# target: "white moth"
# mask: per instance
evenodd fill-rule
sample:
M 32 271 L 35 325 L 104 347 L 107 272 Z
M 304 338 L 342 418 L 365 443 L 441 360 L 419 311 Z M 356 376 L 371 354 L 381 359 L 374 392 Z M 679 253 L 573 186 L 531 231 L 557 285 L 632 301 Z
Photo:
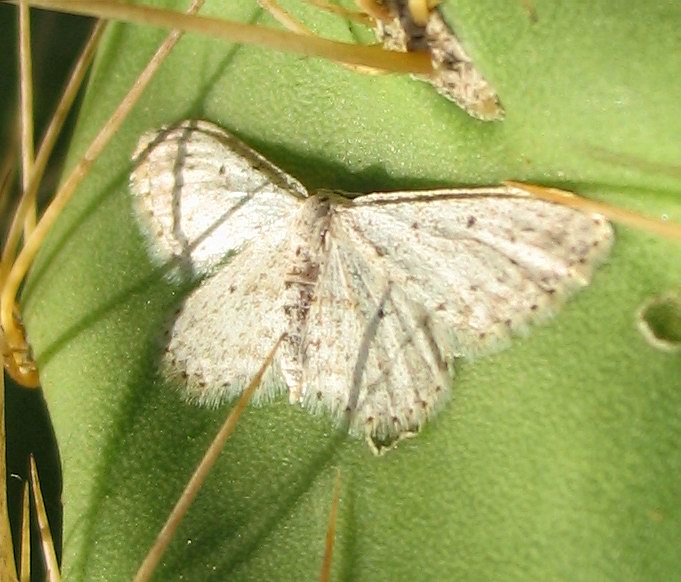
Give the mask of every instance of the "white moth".
M 416 22 L 411 13 L 408 2 L 404 0 L 384 0 L 379 3 L 391 16 L 388 20 L 377 19 L 374 27 L 376 36 L 386 49 L 404 52 L 422 52 L 430 54 L 433 68 L 432 76 L 425 77 L 414 75 L 417 79 L 429 82 L 442 95 L 456 104 L 473 117 L 487 121 L 497 120 L 503 118 L 504 112 L 496 92 L 472 61 L 457 36 L 444 19 L 438 8 L 433 8 L 428 14 L 427 21 L 423 25 Z
M 324 411 L 353 435 L 365 435 L 376 448 L 418 431 L 446 400 L 450 392 L 452 360 L 457 357 L 475 357 L 507 347 L 512 335 L 551 315 L 572 292 L 589 284 L 595 266 L 607 256 L 614 235 L 604 217 L 534 199 L 510 187 L 376 193 L 353 198 L 333 191 L 308 192 L 303 185 L 221 128 L 205 121 L 187 121 L 144 135 L 138 144 L 131 184 L 135 206 L 155 258 L 162 264 L 170 262 L 174 276 L 201 276 L 201 282 L 188 296 L 166 334 L 165 373 L 184 384 L 189 400 L 212 407 L 238 396 L 280 336 L 286 336 L 258 393 L 260 401 L 287 389 L 290 401 L 315 412 Z

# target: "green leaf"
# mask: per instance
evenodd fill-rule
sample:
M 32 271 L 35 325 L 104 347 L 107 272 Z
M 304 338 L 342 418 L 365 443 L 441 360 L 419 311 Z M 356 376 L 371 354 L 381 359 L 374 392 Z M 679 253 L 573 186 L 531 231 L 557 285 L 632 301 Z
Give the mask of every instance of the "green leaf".
M 182 295 L 151 264 L 132 212 L 128 186 L 131 153 L 141 132 L 187 118 L 206 118 L 229 129 L 309 186 L 362 192 L 466 184 L 490 184 L 509 178 L 567 187 L 586 196 L 652 214 L 681 219 L 678 161 L 681 157 L 679 8 L 663 0 L 641 3 L 598 0 L 587 5 L 536 0 L 536 23 L 522 2 L 448 1 L 443 8 L 481 69 L 497 88 L 508 114 L 502 123 L 475 122 L 425 84 L 403 76 L 363 76 L 335 64 L 186 35 L 58 222 L 32 273 L 23 302 L 63 460 L 65 517 L 64 572 L 69 580 L 129 580 L 228 409 L 208 410 L 186 405 L 178 392 L 157 378 L 158 333 Z M 334 434 L 329 421 L 281 401 L 248 410 L 164 560 L 158 580 L 314 579 L 319 574 L 336 467 L 342 470 L 342 494 L 333 569 L 335 579 L 670 579 L 679 570 L 681 438 L 679 356 L 654 351 L 635 330 L 635 311 L 648 296 L 679 285 L 680 245 L 620 226 L 612 256 L 593 281 L 550 322 L 496 356 L 458 364 L 450 403 L 421 433 L 382 458 L 374 458 L 365 443 Z M 162 32 L 124 25 L 111 27 L 100 51 L 72 144 L 71 165 L 104 122 L 162 38 Z M 339 18 L 292 1 L 290 8 L 323 35 L 350 42 L 371 36 Z M 204 11 L 228 19 L 271 25 L 255 5 L 215 0 Z

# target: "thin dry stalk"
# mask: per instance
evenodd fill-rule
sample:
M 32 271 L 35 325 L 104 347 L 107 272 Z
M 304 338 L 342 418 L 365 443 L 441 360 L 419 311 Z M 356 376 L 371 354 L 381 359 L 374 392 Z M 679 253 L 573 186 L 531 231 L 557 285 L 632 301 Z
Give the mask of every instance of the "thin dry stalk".
M 50 582 L 60 582 L 61 578 L 60 574 L 52 536 L 42 495 L 35 459 L 31 454 L 30 462 L 31 490 L 33 494 L 33 498 L 36 516 L 38 522 L 41 542 L 46 571 L 46 579 Z
M 389 10 L 381 3 L 374 0 L 355 0 L 355 2 L 360 9 L 374 20 L 383 21 L 389 21 L 392 17 Z
M 577 196 L 573 193 L 555 188 L 549 188 L 537 185 L 511 181 L 505 181 L 506 185 L 523 190 L 538 198 L 571 207 L 582 211 L 599 213 L 612 221 L 654 234 L 658 236 L 681 242 L 681 225 L 664 221 L 636 212 L 613 206 L 603 202 L 594 201 Z
M 135 83 L 89 146 L 81 159 L 64 182 L 41 218 L 31 236 L 26 242 L 8 275 L 0 297 L 0 323 L 4 331 L 6 342 L 11 349 L 21 349 L 24 345 L 23 333 L 12 316 L 18 290 L 45 237 L 61 212 L 90 169 L 92 165 L 118 130 L 129 112 L 141 96 L 160 66 L 182 36 L 182 31 L 172 30 L 138 78 Z M 203 0 L 194 0 L 189 9 L 189 14 L 196 11 L 203 5 Z
M 23 230 L 24 241 L 35 231 L 35 218 L 37 191 L 56 141 L 94 55 L 94 51 L 102 32 L 103 25 L 100 21 L 95 27 L 91 36 L 76 65 L 43 139 L 35 164 L 32 159 L 33 151 L 32 135 L 33 131 L 33 123 L 25 116 L 33 114 L 23 103 L 26 99 L 22 98 L 21 123 L 23 129 L 30 127 L 30 137 L 22 132 L 23 144 L 30 142 L 30 155 L 25 152 L 23 156 L 23 193 L 11 223 L 2 253 L 0 264 L 0 287 L 4 290 L 5 280 L 11 267 Z M 4 336 L 0 342 L 6 357 L 5 362 L 7 371 L 17 382 L 25 387 L 34 388 L 39 385 L 39 378 L 36 366 L 32 359 L 19 318 L 17 308 L 12 306 L 13 317 L 9 323 L 1 320 Z M 32 86 L 32 77 L 24 77 L 30 73 L 30 67 L 22 65 L 21 87 Z M 27 44 L 24 39 L 27 29 L 26 25 L 20 28 L 22 35 L 22 45 Z M 34 94 L 32 89 L 22 89 L 22 94 Z M 26 152 L 29 148 L 22 146 L 22 151 Z M 20 7 L 27 8 L 23 2 Z M 16 296 L 12 301 L 16 303 Z
M 328 582 L 330 578 L 332 564 L 336 530 L 338 508 L 340 499 L 341 477 L 340 469 L 338 469 L 336 476 L 331 507 L 329 515 L 326 537 L 325 538 L 325 551 L 319 578 L 320 582 Z
M 315 33 L 298 20 L 292 16 L 275 0 L 257 0 L 260 6 L 264 9 L 280 24 L 285 28 L 300 35 L 314 37 Z M 351 65 L 346 63 L 340 62 L 341 65 L 356 72 L 372 75 L 379 74 L 383 74 L 385 71 L 361 65 Z
M 24 481 L 22 492 L 22 514 L 21 537 L 20 579 L 21 582 L 30 582 L 31 554 L 30 531 L 30 516 L 29 493 L 29 486 L 28 481 Z
M 274 345 L 256 374 L 242 394 L 204 455 L 162 528 L 134 578 L 134 582 L 145 582 L 149 580 L 175 534 L 180 523 L 188 511 L 195 498 L 219 456 L 227 440 L 234 431 L 242 414 L 247 407 L 255 391 L 260 384 L 263 377 L 284 337 L 283 334 Z
M 0 373 L 0 582 L 17 582 L 16 569 L 8 510 L 6 485 L 7 481 L 6 452 L 5 407 L 5 390 L 4 375 Z M 2 360 L 2 355 L 0 352 L 0 360 Z
M 16 154 L 20 131 L 19 123 L 14 123 L 7 141 L 7 146 L 0 163 L 0 216 L 4 216 L 6 212 L 11 198 L 12 188 L 16 174 L 17 166 L 17 154 Z M 4 262 L 0 258 L 0 288 L 4 279 L 4 275 L 9 267 L 5 268 Z
M 290 15 L 276 0 L 257 0 L 259 5 L 272 15 L 275 19 L 278 22 L 288 30 L 295 32 L 299 34 L 312 36 L 314 33 L 307 27 L 298 20 Z
M 191 32 L 236 43 L 265 47 L 280 51 L 297 53 L 305 56 L 332 60 L 354 65 L 361 65 L 396 73 L 430 75 L 432 71 L 430 56 L 423 53 L 399 53 L 385 50 L 377 46 L 364 46 L 299 35 L 291 32 L 194 15 L 182 15 L 178 12 L 146 6 L 138 6 L 110 0 L 30 0 L 31 5 L 49 9 L 165 28 L 176 28 L 185 32 Z M 20 0 L 10 0 L 14 3 Z
M 9 266 L 14 257 L 21 234 L 21 225 L 28 210 L 30 200 L 36 198 L 38 189 L 57 139 L 94 56 L 94 52 L 103 31 L 105 23 L 100 20 L 95 26 L 70 76 L 69 80 L 41 142 L 30 177 L 28 187 L 25 191 L 15 213 L 2 253 L 2 263 Z
M 22 192 L 28 192 L 30 177 L 34 162 L 33 84 L 29 6 L 25 0 L 21 0 L 19 4 L 19 43 L 20 89 L 21 135 L 22 181 Z M 35 195 L 27 199 L 27 208 L 24 219 L 24 235 L 29 236 L 36 224 L 36 199 Z
M 373 26 L 373 19 L 366 13 L 349 10 L 341 6 L 327 2 L 324 0 L 306 0 L 307 3 L 327 12 L 335 14 L 349 20 L 368 26 Z

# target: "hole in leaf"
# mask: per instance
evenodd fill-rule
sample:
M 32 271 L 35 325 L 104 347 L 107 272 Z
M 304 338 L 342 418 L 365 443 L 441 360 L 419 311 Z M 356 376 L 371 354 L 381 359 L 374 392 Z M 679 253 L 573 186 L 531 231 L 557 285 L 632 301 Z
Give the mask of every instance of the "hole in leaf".
M 640 308 L 638 314 L 638 328 L 651 346 L 664 351 L 681 351 L 681 290 L 674 290 L 647 300 Z

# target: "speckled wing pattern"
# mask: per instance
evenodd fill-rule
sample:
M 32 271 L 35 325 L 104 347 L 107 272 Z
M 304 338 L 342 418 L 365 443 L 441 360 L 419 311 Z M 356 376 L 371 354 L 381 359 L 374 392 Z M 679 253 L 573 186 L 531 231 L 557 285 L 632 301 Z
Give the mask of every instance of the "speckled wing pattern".
M 202 404 L 214 404 L 239 394 L 260 367 L 266 355 L 287 327 L 281 304 L 282 270 L 285 266 L 287 237 L 301 200 L 308 195 L 303 186 L 259 154 L 220 128 L 208 122 L 189 120 L 143 135 L 134 154 L 135 167 L 130 180 L 135 209 L 155 259 L 168 267 L 169 276 L 174 279 L 210 274 L 186 300 L 165 333 L 166 351 L 163 364 L 166 374 L 186 384 L 188 398 Z M 276 365 L 268 370 L 258 396 L 275 392 L 284 385 Z
M 430 83 L 441 95 L 455 103 L 471 116 L 486 121 L 491 121 L 503 118 L 504 110 L 495 90 L 472 61 L 457 36 L 445 20 L 437 7 L 432 9 L 425 25 L 418 24 L 412 17 L 407 0 L 382 0 L 379 4 L 383 6 L 392 17 L 387 21 L 377 20 L 374 28 L 377 38 L 387 49 L 402 52 L 422 52 L 430 55 L 434 72 L 429 77 L 414 75 L 414 78 Z
M 175 267 L 170 273 L 202 274 L 212 269 L 230 253 L 237 252 L 251 241 L 273 231 L 285 231 L 298 206 L 296 197 L 307 197 L 307 192 L 301 184 L 243 143 L 213 124 L 202 121 L 188 120 L 143 135 L 133 155 L 135 166 L 130 181 L 136 211 L 160 263 L 171 261 Z
M 608 254 L 613 233 L 606 219 L 528 197 L 520 191 L 505 187 L 464 190 L 372 194 L 332 206 L 327 237 L 328 251 L 322 264 L 315 302 L 309 313 L 308 334 L 302 348 L 306 375 L 304 401 L 311 408 L 331 409 L 336 417 L 345 409 L 352 409 L 352 432 L 373 434 L 380 440 L 415 430 L 441 405 L 450 388 L 445 363 L 458 356 L 473 358 L 507 347 L 512 335 L 527 331 L 529 325 L 550 316 L 572 292 L 588 284 L 595 266 Z
M 188 143 L 181 144 L 186 157 L 206 156 L 201 173 L 183 173 L 181 187 L 168 175 L 170 164 L 148 167 L 169 130 L 142 139 L 147 156 L 139 158 L 131 183 L 139 216 L 149 234 L 154 258 L 178 257 L 177 240 L 164 212 L 147 210 L 176 205 L 167 200 L 177 189 L 182 208 L 192 208 L 182 215 L 184 247 L 194 249 L 206 244 L 211 252 L 197 257 L 198 271 L 209 272 L 195 291 L 189 294 L 168 330 L 164 367 L 168 375 L 181 381 L 191 401 L 214 405 L 238 395 L 282 333 L 286 336 L 259 396 L 266 397 L 285 385 L 291 401 L 313 411 L 325 412 L 354 435 L 365 435 L 377 447 L 418 431 L 446 400 L 451 391 L 451 363 L 455 357 L 474 358 L 508 346 L 511 337 L 552 314 L 571 293 L 589 283 L 594 269 L 607 255 L 614 236 L 605 218 L 538 200 L 510 187 L 370 194 L 350 199 L 338 193 L 322 191 L 309 196 L 301 185 L 270 164 L 253 163 L 252 150 L 216 126 L 203 122 L 182 122 L 195 127 Z M 258 191 L 234 193 L 229 185 L 233 170 L 250 167 Z M 204 210 L 213 217 L 228 216 L 218 225 L 200 215 Z M 203 189 L 219 187 L 227 202 L 220 202 L 220 195 Z M 249 200 L 234 210 L 234 200 L 245 197 Z M 207 156 L 224 157 L 208 164 Z M 183 200 L 186 188 L 192 205 Z

